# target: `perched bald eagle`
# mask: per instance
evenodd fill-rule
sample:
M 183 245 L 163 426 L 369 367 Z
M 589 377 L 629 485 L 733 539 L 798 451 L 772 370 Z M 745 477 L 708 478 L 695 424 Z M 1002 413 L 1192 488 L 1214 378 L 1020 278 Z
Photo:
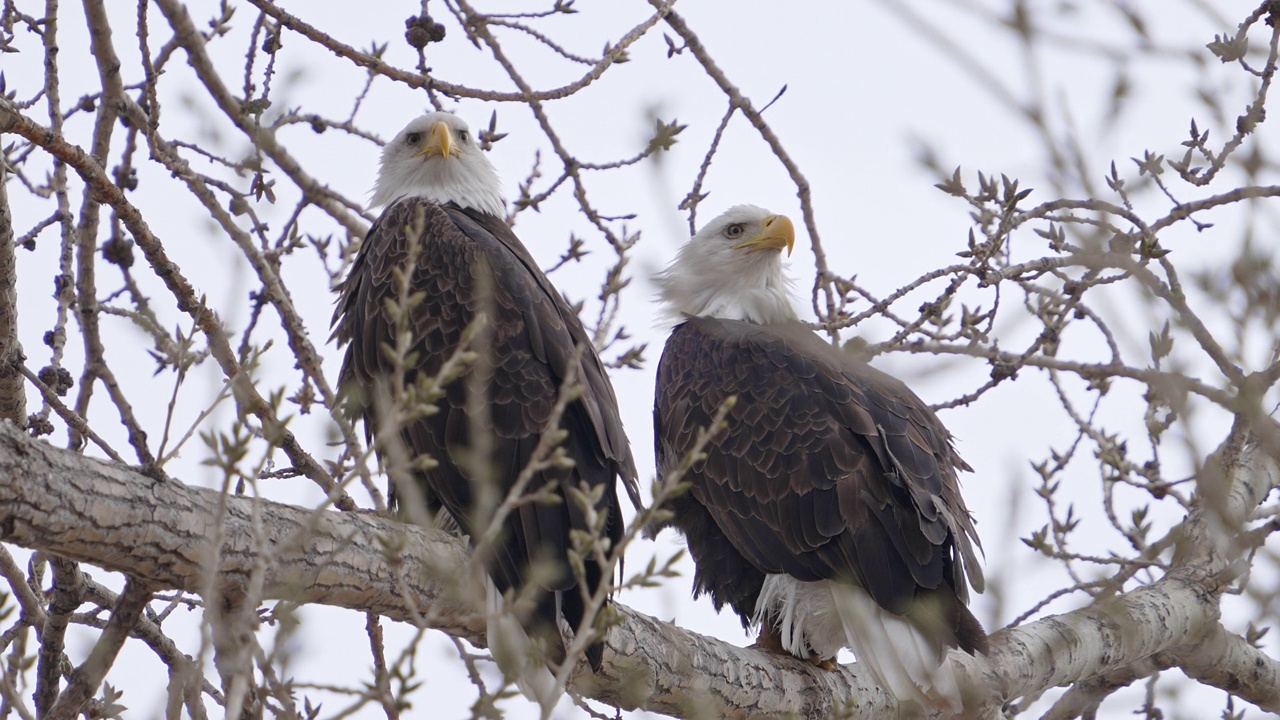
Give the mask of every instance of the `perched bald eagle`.
M 533 564 L 550 565 L 551 577 L 543 582 L 534 613 L 522 623 L 529 634 L 542 640 L 553 663 L 565 660 L 560 624 L 577 631 L 585 616 L 582 594 L 568 560 L 571 531 L 595 532 L 580 503 L 570 498 L 569 488 L 586 490 L 605 519 L 603 537 L 616 544 L 624 524 L 615 485 L 618 477 L 637 504 L 636 471 L 610 380 L 578 318 L 504 220 L 505 205 L 498 176 L 465 123 L 454 115 L 436 112 L 415 118 L 384 147 L 372 204 L 386 207 L 369 231 L 341 288 L 334 320 L 334 337 L 347 348 L 339 382 L 372 439 L 398 439 L 410 458 L 429 457 L 435 466 L 413 472 L 417 493 L 391 485 L 392 501 L 419 494 L 433 512 L 443 510 L 473 539 L 488 528 L 482 473 L 489 476 L 488 512 L 510 492 L 550 426 L 561 385 L 572 378 L 582 393 L 567 405 L 559 425 L 566 433 L 561 445 L 570 460 L 534 473 L 523 494 L 552 491 L 559 502 L 523 502 L 507 517 L 487 571 L 498 594 L 525 589 Z M 479 359 L 445 388 L 436 413 L 419 413 L 398 428 L 379 427 L 393 365 L 390 354 L 398 335 L 393 309 L 403 296 L 417 297 L 405 325 L 411 337 L 411 367 L 404 368 L 404 385 L 435 376 L 465 340 L 464 331 L 483 313 L 481 336 L 488 347 L 473 347 Z M 542 663 L 525 657 L 503 667 L 547 710 L 559 695 Z M 499 646 L 521 630 L 491 610 L 489 643 L 501 665 Z M 585 588 L 591 593 L 612 582 L 611 571 L 589 556 L 584 559 Z M 601 668 L 602 646 L 596 642 L 585 652 L 594 671 Z M 408 293 L 403 293 L 402 273 L 409 273 Z M 520 642 L 507 656 L 526 652 Z M 473 447 L 487 457 L 468 456 Z M 472 437 L 478 425 L 486 437 Z
M 709 594 L 718 611 L 728 603 L 748 627 L 759 627 L 758 645 L 830 667 L 840 648 L 848 646 L 882 686 L 904 700 L 958 710 L 961 701 L 953 672 L 945 657 L 947 648 L 986 652 L 986 633 L 967 607 L 966 578 L 980 592 L 984 581 L 973 548 L 980 545 L 955 474 L 970 469 L 954 450 L 950 435 L 931 409 L 901 382 L 857 360 L 821 338 L 796 319 L 780 254 L 793 248 L 794 230 L 789 218 L 746 205 L 734 207 L 703 227 L 658 278 L 666 308 L 677 321 L 659 363 L 655 403 L 655 441 L 659 481 L 667 480 L 694 448 L 697 435 L 730 397 L 736 397 L 722 430 L 683 479 L 691 488 L 672 502 L 669 524 L 684 533 L 695 564 L 694 595 Z

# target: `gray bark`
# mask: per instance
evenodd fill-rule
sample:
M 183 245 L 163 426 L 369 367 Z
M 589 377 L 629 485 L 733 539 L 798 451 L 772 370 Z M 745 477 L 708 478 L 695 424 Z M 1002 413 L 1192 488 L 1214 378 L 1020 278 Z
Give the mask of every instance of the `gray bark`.
M 158 481 L 121 466 L 101 462 L 33 440 L 9 424 L 0 424 L 0 540 L 46 551 L 136 577 L 152 587 L 200 591 L 212 576 L 226 598 L 245 597 L 253 568 L 264 561 L 263 596 L 375 612 L 403 622 L 425 615 L 431 626 L 483 646 L 484 622 L 453 589 L 469 558 L 465 541 L 440 532 L 411 526 L 367 512 L 314 511 L 268 501 L 232 497 L 170 481 Z M 994 633 L 990 658 L 959 657 L 968 682 L 967 703 L 979 716 L 993 716 L 1007 700 L 1132 666 L 1156 655 L 1187 667 L 1188 674 L 1274 712 L 1280 709 L 1274 682 L 1279 665 L 1218 625 L 1218 572 L 1226 557 L 1201 545 L 1221 545 L 1218 529 L 1247 514 L 1278 482 L 1277 463 L 1237 428 L 1219 456 L 1228 490 L 1222 503 L 1201 508 L 1188 519 L 1186 561 L 1163 579 L 1090 607 Z M 736 647 L 619 606 L 620 622 L 609 632 L 603 673 L 579 672 L 571 682 L 577 691 L 623 709 L 642 708 L 681 717 L 765 717 L 788 713 L 816 719 L 841 708 L 849 718 L 886 717 L 898 711 L 890 697 L 865 678 L 856 664 L 825 672 L 791 659 Z M 216 573 L 208 576 L 210 557 L 220 558 Z M 221 548 L 209 547 L 220 536 Z
M 16 365 L 23 360 L 22 348 L 18 338 L 18 330 L 15 245 L 15 237 L 6 186 L 7 176 L 4 159 L 0 157 L 0 419 L 8 419 L 22 427 L 26 422 L 25 389 L 23 378 Z

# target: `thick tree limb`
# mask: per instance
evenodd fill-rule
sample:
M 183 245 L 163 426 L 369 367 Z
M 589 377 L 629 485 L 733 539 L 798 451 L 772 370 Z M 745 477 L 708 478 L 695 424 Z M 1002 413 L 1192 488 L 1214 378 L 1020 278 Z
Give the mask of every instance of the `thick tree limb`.
M 1150 676 L 1166 668 L 1153 659 L 1146 659 L 1127 667 L 1073 684 L 1053 705 L 1040 720 L 1072 720 L 1076 718 L 1095 717 L 1102 702 L 1114 692 L 1135 682 Z
M 1276 712 L 1280 707 L 1280 662 L 1270 657 L 1238 635 L 1217 626 L 1210 634 L 1199 642 L 1173 651 L 1174 662 L 1189 677 L 1202 683 L 1219 688 L 1261 707 Z
M 1209 590 L 1179 574 L 1172 574 L 1162 580 L 1079 610 L 992 634 L 991 665 L 1006 698 L 1016 698 L 1050 687 L 1065 685 L 1125 667 L 1169 647 L 1173 638 L 1189 642 L 1207 633 L 1217 618 L 1217 599 Z
M 144 580 L 154 589 L 180 589 L 196 593 L 204 587 L 205 559 L 212 554 L 208 539 L 216 536 L 218 493 L 170 481 L 159 481 L 122 466 L 101 462 L 33 440 L 7 423 L 0 426 L 0 539 L 94 565 Z M 297 507 L 262 501 L 258 507 L 265 549 L 252 547 L 254 500 L 237 496 L 226 503 L 218 583 L 222 596 L 232 600 L 243 595 L 257 557 L 265 551 L 273 556 L 265 581 L 268 597 L 372 611 L 406 622 L 414 610 L 436 609 L 444 618 L 437 627 L 470 640 L 482 637 L 483 623 L 470 618 L 466 609 L 450 602 L 442 585 L 428 580 L 438 568 L 459 568 L 468 556 L 463 541 L 434 531 L 410 527 L 369 513 L 311 512 Z M 410 609 L 401 598 L 401 587 L 424 601 L 421 607 Z M 391 563 L 380 549 L 393 546 L 402 554 Z
M 374 612 L 404 621 L 422 613 L 432 626 L 483 645 L 483 621 L 450 591 L 449 578 L 458 576 L 469 557 L 463 540 L 367 513 L 316 512 L 277 503 L 236 497 L 226 499 L 217 576 L 221 592 L 233 598 L 242 593 L 250 573 L 264 552 L 271 556 L 264 585 L 266 596 Z M 44 550 L 140 578 L 154 588 L 200 589 L 204 580 L 219 499 L 215 492 L 158 480 L 33 440 L 9 424 L 0 425 L 0 540 Z M 619 606 L 620 622 L 609 632 L 604 673 L 595 677 L 582 672 L 573 679 L 576 690 L 621 708 L 642 708 L 684 717 L 759 717 L 790 713 L 812 719 L 845 708 L 850 718 L 872 718 L 895 712 L 892 700 L 851 665 L 829 673 L 800 662 L 730 645 Z M 1192 571 L 1181 572 L 1092 607 L 995 633 L 989 660 L 957 656 L 975 691 L 971 704 L 987 715 L 1011 698 L 1115 670 L 1165 651 L 1186 658 L 1187 648 L 1216 633 L 1217 597 Z M 1238 472 L 1251 490 L 1232 496 L 1247 504 L 1275 480 L 1274 465 L 1264 454 L 1247 452 L 1222 455 L 1233 478 Z M 1230 643 L 1212 656 L 1214 672 L 1252 679 L 1259 660 L 1274 674 L 1275 661 Z M 1280 710 L 1273 690 L 1236 688 L 1238 695 L 1268 710 Z M 264 547 L 253 547 L 252 514 L 257 512 Z

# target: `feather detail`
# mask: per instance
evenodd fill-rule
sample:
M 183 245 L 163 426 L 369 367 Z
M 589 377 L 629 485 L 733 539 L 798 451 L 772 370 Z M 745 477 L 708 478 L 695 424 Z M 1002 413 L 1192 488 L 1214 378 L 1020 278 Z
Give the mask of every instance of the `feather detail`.
M 680 250 L 675 260 L 654 278 L 659 287 L 665 316 L 674 321 L 689 316 L 715 317 L 763 323 L 797 319 L 791 300 L 791 281 L 784 271 L 779 252 L 745 253 L 731 246 L 733 238 L 723 238 L 724 229 L 735 224 L 750 227 L 761 224 L 771 215 L 765 210 L 751 205 L 740 205 L 732 208 L 710 224 Z
M 571 462 L 538 469 L 525 492 L 558 494 L 559 502 L 527 502 L 506 516 L 486 567 L 495 594 L 530 598 L 532 607 L 514 616 L 495 604 L 488 621 L 496 658 L 546 714 L 564 689 L 547 684 L 546 663 L 578 662 L 565 656 L 563 625 L 578 629 L 591 620 L 582 597 L 611 588 L 613 568 L 592 558 L 570 563 L 574 533 L 601 531 L 604 541 L 617 544 L 624 533 L 617 480 L 638 504 L 635 466 L 607 372 L 578 317 L 505 222 L 497 177 L 462 121 L 444 112 L 416 118 L 386 146 L 375 201 L 389 204 L 369 230 L 341 287 L 332 336 L 346 349 L 339 382 L 347 411 L 363 418 L 367 434 L 386 463 L 397 468 L 388 499 L 413 519 L 431 512 L 449 514 L 462 534 L 476 537 L 488 528 L 487 497 L 505 497 L 546 433 L 565 431 L 559 448 Z M 406 387 L 436 374 L 463 345 L 482 314 L 484 334 L 476 349 L 478 360 L 447 384 L 432 413 L 413 413 L 397 427 L 379 426 L 400 416 L 384 409 L 391 373 L 402 372 Z M 571 376 L 582 388 L 552 428 L 551 421 L 561 385 Z M 384 348 L 397 343 L 402 331 L 409 335 L 411 367 L 395 367 Z M 416 303 L 400 326 L 388 302 L 401 296 L 404 282 Z M 593 642 L 584 653 L 593 672 L 602 669 L 603 642 Z M 482 442 L 492 472 L 477 472 L 476 463 L 465 461 Z M 428 468 L 408 468 L 406 460 L 425 457 L 436 461 Z M 472 409 L 475 398 L 484 403 L 484 422 L 477 422 Z M 578 490 L 595 503 L 586 509 L 569 495 Z
M 465 121 L 449 113 L 435 112 L 415 118 L 384 146 L 377 180 L 371 196 L 370 207 L 387 206 L 402 198 L 419 197 L 440 204 L 453 203 L 463 208 L 502 218 L 506 210 L 501 181 L 496 169 L 475 142 Z M 438 122 L 446 124 L 454 144 L 450 156 L 427 155 L 420 151 L 422 140 Z
M 547 649 L 538 647 L 517 618 L 506 607 L 505 599 L 491 580 L 485 577 L 487 596 L 486 634 L 491 656 L 505 677 L 514 683 L 522 695 L 539 706 L 541 719 L 546 720 L 563 695 L 563 689 L 545 664 L 544 658 L 548 657 Z
M 955 712 L 962 710 L 961 697 L 954 669 L 945 653 L 945 649 L 929 638 L 908 619 L 885 611 L 866 593 L 856 586 L 828 582 L 835 608 L 844 629 L 843 634 L 859 662 L 867 667 L 880 684 L 902 701 L 912 700 Z
M 833 659 L 843 646 L 852 649 L 857 661 L 870 672 L 878 684 L 903 702 L 913 702 L 957 712 L 962 708 L 960 692 L 954 669 L 940 644 L 928 636 L 910 620 L 882 609 L 867 592 L 855 585 L 832 581 L 802 582 L 788 575 L 774 574 L 766 577 L 758 601 L 753 625 L 760 626 L 770 623 L 778 630 L 783 647 L 791 654 L 801 658 L 813 655 L 825 660 Z
M 657 279 L 669 314 L 680 319 L 668 338 L 658 369 L 654 411 L 656 456 L 660 483 L 685 464 L 702 431 L 724 410 L 724 425 L 681 479 L 690 489 L 670 502 L 670 515 L 660 521 L 683 532 L 696 565 L 694 595 L 707 594 L 717 608 L 730 604 L 745 624 L 761 626 L 761 643 L 803 658 L 829 660 L 849 646 L 881 685 L 906 703 L 959 710 L 961 697 L 947 653 L 950 647 L 974 654 L 987 652 L 987 634 L 966 606 L 967 582 L 982 591 L 978 536 L 961 494 L 957 472 L 971 469 L 957 454 L 950 434 L 932 410 L 906 385 L 825 341 L 796 318 L 789 305 L 780 252 L 794 241 L 794 229 L 759 208 L 738 205 L 706 225 Z

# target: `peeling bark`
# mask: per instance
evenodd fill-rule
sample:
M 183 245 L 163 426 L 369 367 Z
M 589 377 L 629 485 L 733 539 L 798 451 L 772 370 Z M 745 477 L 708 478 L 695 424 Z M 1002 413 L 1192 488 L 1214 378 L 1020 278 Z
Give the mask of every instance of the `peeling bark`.
M 1275 712 L 1280 709 L 1280 663 L 1248 643 L 1245 639 L 1218 626 L 1208 636 L 1197 643 L 1174 651 L 1174 662 L 1188 677 L 1205 684 L 1222 689 L 1262 708 Z
M 415 611 L 434 609 L 441 620 L 436 627 L 469 640 L 482 639 L 484 623 L 447 593 L 439 572 L 454 572 L 467 561 L 465 542 L 440 532 L 408 526 L 369 512 L 313 512 L 299 507 L 241 497 L 227 497 L 223 517 L 218 517 L 219 493 L 169 481 L 156 480 L 131 469 L 85 457 L 31 439 L 9 424 L 0 423 L 0 540 L 88 563 L 146 581 L 151 587 L 199 592 L 204 586 L 206 559 L 213 556 L 210 542 L 220 521 L 223 527 L 216 589 L 230 601 L 244 596 L 257 559 L 265 552 L 271 555 L 265 580 L 267 597 L 370 611 L 407 622 Z M 401 598 L 401 587 L 423 601 L 419 608 L 409 608 Z M 254 512 L 259 515 L 264 548 L 254 546 Z M 379 550 L 386 544 L 401 550 L 393 563 Z
M 483 646 L 484 621 L 449 589 L 469 560 L 465 541 L 442 532 L 410 526 L 367 512 L 316 511 L 245 497 L 225 498 L 217 576 L 220 591 L 230 598 L 242 596 L 255 563 L 268 553 L 264 596 L 373 612 L 407 622 L 417 613 L 428 615 L 431 626 Z M 0 424 L 0 540 L 53 553 L 139 578 L 151 587 L 199 591 L 204 580 L 220 499 L 216 492 L 151 478 L 121 466 L 98 461 L 33 440 L 9 424 Z M 1267 710 L 1280 710 L 1276 662 L 1220 630 L 1216 591 L 1201 581 L 1204 567 L 1189 565 L 1152 584 L 1087 608 L 994 633 L 988 659 L 956 655 L 967 681 L 966 704 L 979 717 L 993 716 L 1006 700 L 1125 668 L 1160 653 L 1177 659 L 1194 678 L 1231 691 Z M 801 718 L 819 718 L 838 712 L 851 719 L 892 716 L 902 710 L 853 665 L 823 672 L 801 661 L 729 645 L 618 605 L 619 621 L 608 634 L 604 669 L 598 677 L 581 670 L 571 681 L 577 691 L 623 709 L 641 708 L 681 717 L 753 718 L 792 713 Z M 1264 496 L 1277 477 L 1270 457 L 1246 450 L 1225 460 L 1229 478 L 1250 489 L 1231 495 L 1237 508 Z M 253 513 L 257 515 L 264 547 L 254 547 Z
M 998 668 L 999 683 L 1008 698 L 1020 697 L 1050 687 L 1065 685 L 1122 668 L 1170 647 L 1173 642 L 1181 643 L 1205 635 L 1217 618 L 1217 601 L 1215 596 L 1203 587 L 1177 574 L 1171 574 L 1162 580 L 1082 609 L 994 633 L 991 638 L 991 662 L 993 669 Z

